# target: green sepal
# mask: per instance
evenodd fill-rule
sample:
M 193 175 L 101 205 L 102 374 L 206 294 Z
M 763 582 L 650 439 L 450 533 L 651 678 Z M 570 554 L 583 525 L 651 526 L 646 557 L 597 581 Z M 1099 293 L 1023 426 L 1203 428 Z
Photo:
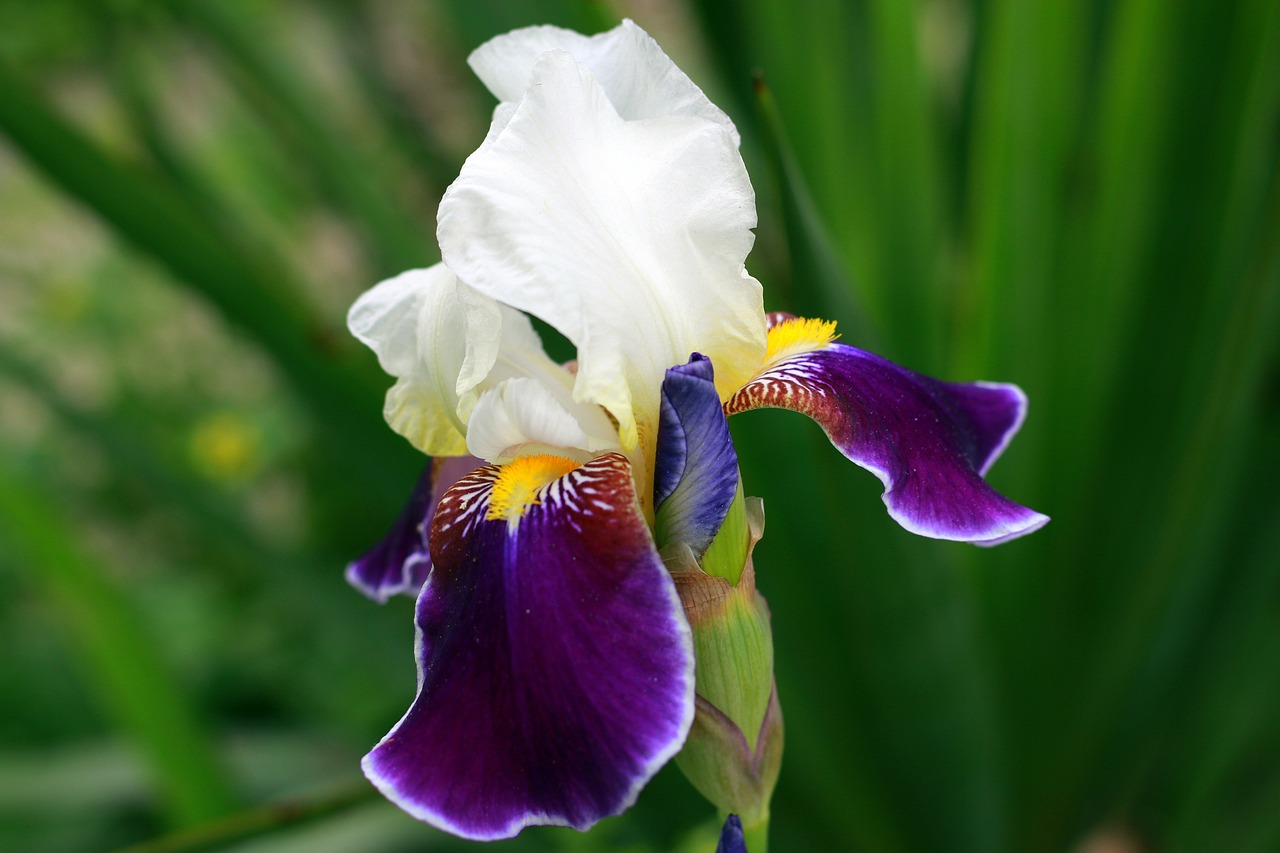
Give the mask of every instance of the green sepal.
M 726 579 L 732 585 L 737 586 L 752 548 L 763 532 L 763 502 L 758 498 L 745 498 L 740 479 L 735 497 L 716 536 L 699 562 L 702 570 L 709 575 Z
M 747 825 L 767 818 L 769 799 L 776 781 L 782 753 L 782 721 L 773 678 L 773 650 L 768 605 L 755 588 L 754 569 L 748 554 L 736 586 L 724 578 L 705 573 L 689 560 L 672 573 L 693 632 L 696 666 L 696 710 L 694 724 L 677 763 L 696 788 L 720 809 L 739 814 Z M 748 552 L 758 535 L 748 540 Z

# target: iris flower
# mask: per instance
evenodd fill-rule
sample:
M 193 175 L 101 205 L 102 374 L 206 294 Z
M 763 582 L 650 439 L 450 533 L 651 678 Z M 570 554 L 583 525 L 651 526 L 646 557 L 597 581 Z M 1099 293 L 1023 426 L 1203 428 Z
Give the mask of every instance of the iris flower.
M 642 30 L 629 22 L 592 38 L 548 26 L 519 30 L 488 41 L 470 57 L 470 65 L 499 100 L 488 134 L 441 201 L 437 231 L 443 262 L 384 281 L 362 295 L 349 312 L 349 327 L 396 380 L 385 399 L 388 424 L 434 460 L 388 538 L 347 568 L 350 581 L 378 601 L 398 593 L 416 595 L 418 690 L 410 709 L 362 763 L 371 782 L 410 815 L 474 840 L 509 837 L 531 823 L 587 827 L 628 807 L 651 776 L 682 748 L 695 716 L 694 643 L 668 562 L 704 558 L 740 489 L 737 462 L 724 417 L 765 406 L 795 410 L 816 419 L 841 453 L 882 480 L 889 514 L 912 533 L 990 545 L 1033 531 L 1048 519 L 999 495 L 981 478 L 1023 421 L 1027 400 L 1010 384 L 937 382 L 838 340 L 833 322 L 764 313 L 761 284 L 744 269 L 756 222 L 754 198 L 733 124 Z M 564 367 L 547 356 L 527 315 L 539 317 L 576 345 L 577 362 Z

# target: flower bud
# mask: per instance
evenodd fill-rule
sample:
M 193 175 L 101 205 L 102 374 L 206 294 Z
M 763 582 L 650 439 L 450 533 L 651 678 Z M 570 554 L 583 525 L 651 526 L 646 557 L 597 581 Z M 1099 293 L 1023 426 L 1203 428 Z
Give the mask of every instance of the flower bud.
M 672 573 L 693 633 L 696 665 L 696 712 L 690 734 L 676 762 L 695 787 L 721 811 L 739 814 L 748 829 L 768 818 L 769 801 L 779 773 L 783 744 L 783 724 L 773 676 L 773 650 L 768 605 L 755 588 L 755 575 L 750 553 L 762 530 L 763 514 L 759 500 L 743 501 L 740 493 L 721 532 L 736 540 L 723 547 L 713 544 L 700 567 L 689 553 L 673 567 Z M 717 565 L 716 554 L 738 554 L 738 566 Z

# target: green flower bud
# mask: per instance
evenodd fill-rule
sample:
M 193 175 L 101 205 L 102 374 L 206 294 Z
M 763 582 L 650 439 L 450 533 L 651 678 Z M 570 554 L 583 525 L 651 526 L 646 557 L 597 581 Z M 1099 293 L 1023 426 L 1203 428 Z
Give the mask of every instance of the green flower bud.
M 754 827 L 767 820 L 770 798 L 778 777 L 783 747 L 783 724 L 773 676 L 773 650 L 768 605 L 756 589 L 751 552 L 763 529 L 763 511 L 758 499 L 744 500 L 740 491 L 727 520 L 699 566 L 690 552 L 673 561 L 672 573 L 693 632 L 696 666 L 696 713 L 690 734 L 676 762 L 695 787 L 722 811 L 740 815 L 745 826 Z

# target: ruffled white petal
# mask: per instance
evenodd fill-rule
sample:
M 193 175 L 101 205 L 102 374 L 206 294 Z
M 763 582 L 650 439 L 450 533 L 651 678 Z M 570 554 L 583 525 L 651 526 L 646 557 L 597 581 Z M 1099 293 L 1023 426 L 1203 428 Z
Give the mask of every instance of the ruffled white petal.
M 656 430 L 659 389 L 667 367 L 685 363 L 695 351 L 711 357 L 723 397 L 748 382 L 764 359 L 765 326 L 760 286 L 742 266 L 754 239 L 754 194 L 733 139 L 721 124 L 685 115 L 625 122 L 589 68 L 562 51 L 550 51 L 536 61 L 527 92 L 506 124 L 470 157 L 440 206 L 438 234 L 446 263 L 479 292 L 547 320 L 577 345 L 579 368 L 573 399 L 602 405 L 616 418 L 623 447 L 630 450 Z
M 402 376 L 411 371 L 416 363 L 418 350 L 417 329 L 419 308 L 425 294 L 444 287 L 452 287 L 453 276 L 441 263 L 430 268 L 411 270 L 383 281 L 361 294 L 349 310 L 347 320 L 349 329 L 356 338 L 374 351 L 383 370 L 394 376 Z
M 383 369 L 398 379 L 385 398 L 384 415 L 391 427 L 423 452 L 437 457 L 465 454 L 466 417 L 478 394 L 475 390 L 493 369 L 502 347 L 504 328 L 515 325 L 505 314 L 514 314 L 527 325 L 528 319 L 463 285 L 443 263 L 426 269 L 412 270 L 382 282 L 359 297 L 347 315 L 351 333 L 375 352 Z
M 529 27 L 498 36 L 476 49 L 467 60 L 472 68 L 494 95 L 505 103 L 521 100 L 528 88 L 535 63 L 545 52 L 564 50 L 591 70 L 616 110 L 626 120 L 636 120 L 678 115 L 704 118 L 723 126 L 738 145 L 738 134 L 732 122 L 671 60 L 648 34 L 628 19 L 608 32 L 590 36 L 551 26 Z
M 491 462 L 503 463 L 526 453 L 553 451 L 560 452 L 580 450 L 590 455 L 617 445 L 606 436 L 590 436 L 579 418 L 545 385 L 532 377 L 507 379 L 484 392 L 474 408 L 467 437 L 467 447 L 471 454 Z

